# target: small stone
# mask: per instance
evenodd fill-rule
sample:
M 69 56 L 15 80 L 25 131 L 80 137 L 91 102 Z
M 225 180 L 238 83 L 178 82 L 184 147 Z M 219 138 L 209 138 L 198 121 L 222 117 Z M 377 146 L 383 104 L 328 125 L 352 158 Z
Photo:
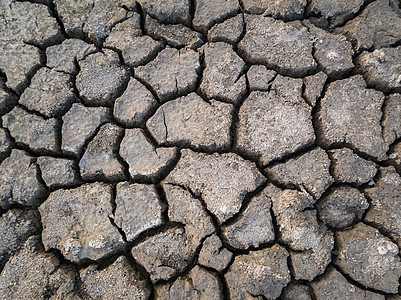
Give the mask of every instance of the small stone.
M 231 261 L 233 253 L 228 250 L 224 247 L 220 239 L 217 235 L 213 235 L 206 238 L 200 251 L 198 259 L 199 264 L 209 268 L 212 268 L 219 272 L 223 271 L 228 265 Z
M 328 77 L 324 72 L 319 72 L 317 74 L 305 77 L 303 80 L 304 84 L 304 95 L 303 95 L 306 101 L 313 107 L 315 106 L 317 101 L 320 97 L 322 93 L 323 89 Z
M 378 91 L 366 88 L 366 84 L 360 74 L 347 79 L 339 80 L 330 84 L 321 103 L 321 108 L 317 113 L 317 120 L 319 124 L 321 138 L 321 142 L 326 146 L 341 143 L 347 143 L 361 151 L 380 160 L 387 159 L 387 154 L 388 146 L 382 138 L 382 128 L 380 123 L 382 115 L 381 107 L 384 101 L 384 95 Z M 337 99 L 342 99 L 340 104 Z
M 40 69 L 33 77 L 29 86 L 23 93 L 18 102 L 31 110 L 39 112 L 48 117 L 61 116 L 68 110 L 75 98 L 73 91 L 73 85 L 71 81 L 73 79 L 69 75 L 45 67 Z
M 386 300 L 385 296 L 383 295 L 360 289 L 356 286 L 348 282 L 346 278 L 339 272 L 335 268 L 330 268 L 326 275 L 316 282 L 312 282 L 311 285 L 317 300 L 330 299 L 349 299 L 372 300 Z
M 181 157 L 175 168 L 167 177 L 165 182 L 168 183 L 181 185 L 189 189 L 194 193 L 202 197 L 206 204 L 209 211 L 217 217 L 218 222 L 223 223 L 233 216 L 240 210 L 243 200 L 248 193 L 253 191 L 265 181 L 265 177 L 258 171 L 255 164 L 245 160 L 233 153 L 217 154 L 211 154 L 197 153 L 184 148 L 181 152 Z
M 265 66 L 261 65 L 252 65 L 249 69 L 247 73 L 247 76 L 249 84 L 250 90 L 253 91 L 257 90 L 264 91 L 268 91 L 271 85 L 271 82 L 275 77 L 277 73 L 273 70 L 268 70 Z
M 39 213 L 35 210 L 24 211 L 19 209 L 10 209 L 1 216 L 0 217 L 0 235 L 2 238 L 2 242 L 0 245 L 0 271 L 8 259 L 10 257 L 20 249 L 28 238 L 32 235 L 39 234 L 41 229 Z
M 52 290 L 51 282 L 51 278 L 59 267 L 60 263 L 55 254 L 44 252 L 39 236 L 31 236 L 25 243 L 21 251 L 10 259 L 6 264 L 0 276 L 0 293 L 3 299 L 46 299 L 50 294 L 52 295 L 57 293 L 57 291 Z
M 265 165 L 274 160 L 277 160 L 298 150 L 313 144 L 315 140 L 314 130 L 312 125 L 311 108 L 302 97 L 302 80 L 286 77 L 279 75 L 273 82 L 270 92 L 263 92 L 259 91 L 251 92 L 239 111 L 238 138 L 236 147 L 240 150 L 250 155 L 258 157 L 261 164 Z
M 154 39 L 159 40 L 165 41 L 170 47 L 179 48 L 189 48 L 194 50 L 203 44 L 202 38 L 201 34 L 181 24 L 177 24 L 173 25 L 160 23 L 148 15 L 146 15 L 145 20 L 145 32 Z
M 398 256 L 399 250 L 396 244 L 392 243 L 391 240 L 379 233 L 377 229 L 359 222 L 358 224 L 351 229 L 344 231 L 340 231 L 336 233 L 336 240 L 338 247 L 338 257 L 335 263 L 340 267 L 343 272 L 362 285 L 387 293 L 397 293 L 401 274 L 401 268 L 400 257 Z
M 381 168 L 381 175 L 379 181 L 374 187 L 366 189 L 366 194 L 371 200 L 371 205 L 369 210 L 365 217 L 365 220 L 377 226 L 385 232 L 401 247 L 401 178 L 396 171 L 394 167 Z
M 140 27 L 133 29 L 132 23 L 138 24 L 137 20 L 131 21 L 133 19 L 131 18 L 115 26 L 108 37 L 105 41 L 104 46 L 118 49 L 121 51 L 124 62 L 131 67 L 136 67 L 147 63 L 155 57 L 159 51 L 163 48 L 163 44 L 154 40 L 148 36 L 139 36 L 141 33 Z
M 27 206 L 38 206 L 46 194 L 45 186 L 38 180 L 38 172 L 36 164 L 34 162 L 34 158 L 29 156 L 23 151 L 14 149 L 9 157 L 4 160 L 1 164 L 0 173 L 0 204 L 1 208 L 6 209 L 11 205 L 16 203 Z
M 401 94 L 390 94 L 386 100 L 383 111 L 383 120 L 382 122 L 384 138 L 387 143 L 391 145 L 401 136 Z
M 113 112 L 114 117 L 126 127 L 141 126 L 156 107 L 157 106 L 157 102 L 149 90 L 135 78 L 131 78 L 125 91 L 122 96 L 116 99 Z
M 0 162 L 5 158 L 7 157 L 11 149 L 11 142 L 10 137 L 8 133 L 4 128 L 0 128 Z
M 78 74 L 78 69 L 76 66 L 76 62 L 83 60 L 86 56 L 94 53 L 97 51 L 95 46 L 87 43 L 79 39 L 66 39 L 63 43 L 46 48 L 46 59 L 47 57 L 46 65 L 56 71 L 67 73 L 74 75 Z
M 234 52 L 231 45 L 221 42 L 216 43 L 209 43 L 202 47 L 203 52 L 205 56 L 205 63 L 206 67 L 203 73 L 203 77 L 200 87 L 201 92 L 206 95 L 207 98 L 221 99 L 233 103 L 238 103 L 246 92 L 246 80 L 245 75 L 242 75 L 245 65 L 244 61 Z
M 172 283 L 170 283 L 156 287 L 156 299 L 172 300 L 181 299 L 214 299 L 219 300 L 224 299 L 221 287 L 221 283 L 216 275 L 196 265 L 189 273 L 186 277 L 180 277 Z
M 298 21 L 289 22 L 285 23 L 280 20 L 276 20 L 272 18 L 254 15 L 245 15 L 246 32 L 244 37 L 238 45 L 238 48 L 243 57 L 249 62 L 253 64 L 265 64 L 269 69 L 273 69 L 281 74 L 298 77 L 304 76 L 315 69 L 317 65 L 312 55 L 313 45 L 313 35 Z
M 342 229 L 351 226 L 354 222 L 360 221 L 365 211 L 370 206 L 363 194 L 356 189 L 348 186 L 342 186 L 335 189 L 318 202 L 317 207 L 319 218 L 328 226 L 335 229 Z
M 103 53 L 99 52 L 94 54 L 89 55 L 83 60 L 79 61 L 80 71 L 76 78 L 76 86 L 80 94 L 84 99 L 86 104 L 93 105 L 111 105 L 119 94 L 128 81 L 129 77 L 127 71 L 121 67 L 121 64 L 117 53 L 111 50 L 105 49 Z
M 215 24 L 237 14 L 240 10 L 240 6 L 238 0 L 217 0 L 213 1 L 205 0 L 196 0 L 195 14 L 192 23 L 195 29 L 205 33 Z
M 95 44 L 100 45 L 105 38 L 109 35 L 111 30 L 115 27 L 115 25 L 120 23 L 130 15 L 133 14 L 122 7 L 121 0 L 114 1 L 102 0 L 92 0 L 91 6 L 90 13 L 84 13 L 85 22 L 82 28 L 84 34 L 88 36 Z
M 62 135 L 62 151 L 69 154 L 73 154 L 77 156 L 81 153 L 82 149 L 86 142 L 92 138 L 99 127 L 108 121 L 109 109 L 102 107 L 86 107 L 80 104 L 73 104 L 70 110 L 63 116 Z
M 121 228 L 125 234 L 128 241 L 130 242 L 137 238 L 139 234 L 147 230 L 158 226 L 162 224 L 162 208 L 159 197 L 153 185 L 149 185 L 124 182 L 117 185 L 116 204 L 116 209 L 114 215 L 114 220 L 117 226 Z
M 132 255 L 136 261 L 146 268 L 153 283 L 163 280 L 167 280 L 175 275 L 183 272 L 194 259 L 200 241 L 196 241 L 192 240 L 185 231 L 185 228 L 171 228 L 148 238 L 141 243 L 133 247 L 131 251 Z
M 334 181 L 329 172 L 330 164 L 330 159 L 323 149 L 317 148 L 306 153 L 294 159 L 291 159 L 283 164 L 279 164 L 266 170 L 273 179 L 278 181 L 289 187 L 294 186 L 298 188 L 303 188 L 316 199 L 319 199 L 320 197 L 325 191 Z
M 401 18 L 397 12 L 392 8 L 388 0 L 379 0 L 371 3 L 364 9 L 360 15 L 346 23 L 346 25 L 338 30 L 338 31 L 343 33 L 352 43 L 356 52 L 361 52 L 365 50 L 375 49 L 392 46 L 401 40 Z M 341 1 L 347 4 L 355 2 Z M 358 0 L 358 2 L 362 2 L 362 0 Z M 326 3 L 324 0 L 320 0 L 323 2 Z
M 362 72 L 365 80 L 368 86 L 385 92 L 401 92 L 401 46 L 394 48 L 384 48 L 376 50 L 372 52 L 365 52 L 358 56 L 356 63 Z
M 81 287 L 85 294 L 92 299 L 130 299 L 142 300 L 149 299 L 151 292 L 150 288 L 140 273 L 133 268 L 127 258 L 121 255 L 115 262 L 106 268 L 101 269 L 96 265 L 92 265 L 80 271 Z
M 287 265 L 288 252 L 282 247 L 277 244 L 272 247 L 257 251 L 250 251 L 248 254 L 236 256 L 234 262 L 230 267 L 228 271 L 225 275 L 231 298 L 232 300 L 251 299 L 251 295 L 262 296 L 268 299 L 275 299 L 279 297 L 283 288 L 290 282 L 290 272 Z
M 308 286 L 303 284 L 293 283 L 291 283 L 283 289 L 283 300 L 312 300 L 311 294 Z
M 260 247 L 260 245 L 270 243 L 275 239 L 275 234 L 272 222 L 272 219 L 270 211 L 271 207 L 271 199 L 269 198 L 270 188 L 265 188 L 261 193 L 261 194 L 252 198 L 246 209 L 239 216 L 234 223 L 222 228 L 223 235 L 231 246 L 235 248 L 245 250 L 251 247 L 256 248 Z
M 166 48 L 160 52 L 155 59 L 146 65 L 138 67 L 135 71 L 135 75 L 152 87 L 161 101 L 165 101 L 172 97 L 176 98 L 194 90 L 195 88 L 198 76 L 197 74 L 200 67 L 199 54 L 192 50 L 188 49 L 183 49 L 179 50 L 172 48 Z
M 332 1 L 328 2 L 323 0 L 312 0 L 310 8 L 312 13 L 320 16 L 325 19 L 329 22 L 331 28 L 333 28 L 343 24 L 354 16 L 359 10 L 364 3 L 364 0 L 357 0 L 352 2 L 345 0 Z
M 18 43 L 15 42 L 7 43 L 0 42 L 0 68 L 7 76 L 6 86 L 20 94 L 29 84 L 31 76 L 41 67 L 41 51 L 36 47 L 31 45 Z
M 15 140 L 17 144 L 20 143 L 29 147 L 35 151 L 58 152 L 58 146 L 56 142 L 56 129 L 55 131 L 56 121 L 54 118 L 49 119 L 45 119 L 39 116 L 30 113 L 16 106 L 12 111 L 2 117 L 3 126 L 9 130 L 10 134 Z M 24 127 L 20 125 L 24 123 Z
M 239 14 L 233 17 L 215 25 L 209 30 L 208 35 L 208 40 L 211 42 L 224 42 L 232 44 L 238 43 L 240 39 L 244 29 L 244 22 L 242 14 Z
M 189 26 L 191 22 L 190 7 L 190 1 L 186 0 L 182 1 L 183 0 L 138 0 L 139 3 L 145 12 L 162 23 L 169 23 L 174 24 L 181 23 L 185 25 Z
M 155 114 L 148 120 L 146 124 L 149 131 L 159 145 L 173 145 L 177 146 L 184 145 L 189 145 L 196 148 L 207 148 L 208 150 L 225 149 L 229 149 L 231 140 L 230 132 L 233 110 L 233 105 L 213 100 L 209 102 L 205 101 L 194 92 L 188 95 L 168 102 L 159 107 Z
M 271 195 L 273 206 L 273 210 L 280 232 L 280 239 L 285 243 L 289 245 L 291 249 L 296 251 L 290 251 L 293 273 L 296 280 L 302 279 L 310 281 L 320 274 L 324 273 L 325 269 L 331 260 L 331 251 L 334 245 L 333 235 L 325 226 L 320 224 L 317 219 L 316 210 L 312 209 L 304 210 L 315 204 L 313 198 L 307 193 L 294 190 L 280 190 L 276 188 L 276 193 L 273 188 Z
M 67 259 L 78 263 L 90 260 L 98 260 L 123 248 L 124 242 L 117 228 L 113 226 L 109 218 L 112 213 L 112 191 L 111 186 L 101 183 L 84 184 L 78 188 L 66 190 L 62 189 L 52 192 L 48 198 L 39 208 L 43 227 L 42 236 L 42 240 L 46 250 L 52 249 L 58 249 Z
M 307 0 L 281 0 L 277 1 L 266 1 L 265 5 L 266 9 L 263 15 L 266 16 L 270 16 L 276 19 L 281 19 L 285 21 L 292 21 L 302 19 L 304 14 L 305 8 L 307 4 Z
M 351 43 L 347 41 L 345 35 L 329 33 L 306 22 L 309 32 L 315 36 L 314 49 L 314 57 L 325 73 L 332 78 L 340 78 L 348 73 L 354 68 L 353 57 L 354 52 Z
M 125 135 L 121 143 L 119 152 L 121 156 L 129 165 L 129 172 L 132 178 L 147 177 L 156 178 L 173 162 L 177 154 L 176 148 L 157 148 L 150 143 L 140 129 L 134 127 L 134 129 L 125 129 Z
M 72 160 L 60 158 L 56 158 L 48 156 L 42 156 L 37 159 L 37 163 L 41 170 L 41 174 L 44 181 L 47 186 L 52 189 L 55 188 L 72 186 L 78 183 L 78 178 L 75 169 L 74 161 Z
M 88 145 L 82 157 L 79 162 L 79 166 L 81 175 L 84 180 L 94 180 L 105 179 L 113 181 L 125 179 L 124 168 L 120 162 L 117 154 L 117 150 L 123 133 L 123 129 L 113 124 L 107 123 L 101 127 L 98 133 Z
M 211 217 L 207 213 L 201 204 L 199 200 L 194 197 L 189 191 L 181 187 L 168 184 L 164 184 L 163 186 L 168 204 L 168 217 L 171 222 L 178 222 L 185 225 L 185 230 L 187 237 L 199 244 L 206 236 L 210 236 L 215 230 Z
M 328 151 L 333 159 L 332 173 L 336 181 L 344 183 L 348 183 L 360 185 L 366 183 L 373 182 L 373 179 L 377 172 L 378 167 L 374 162 L 366 160 L 360 157 L 356 154 L 350 149 L 346 148 L 342 148 Z

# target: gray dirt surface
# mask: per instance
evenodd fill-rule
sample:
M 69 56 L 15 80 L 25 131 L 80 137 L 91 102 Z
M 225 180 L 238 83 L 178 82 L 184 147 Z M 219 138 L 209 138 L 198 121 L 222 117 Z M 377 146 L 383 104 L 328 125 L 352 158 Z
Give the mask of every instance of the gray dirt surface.
M 152 117 L 149 118 L 146 125 L 150 133 L 159 145 L 189 145 L 197 148 L 220 149 L 225 149 L 229 148 L 231 140 L 230 130 L 231 126 L 233 110 L 233 106 L 229 104 L 213 100 L 206 102 L 194 92 L 188 95 L 168 102 L 160 106 Z
M 240 109 L 238 114 L 239 120 L 237 130 L 237 149 L 252 156 L 258 155 L 260 164 L 265 165 L 271 162 L 282 158 L 298 150 L 313 144 L 315 140 L 315 136 L 312 124 L 311 112 L 311 108 L 302 97 L 302 80 L 288 77 L 278 76 L 274 79 L 270 91 L 257 91 L 251 92 L 244 102 Z
M 87 300 L 210 300 L 337 300 L 401 300 L 401 4 L 399 0 L 15 0 L 0 0 L 0 299 Z

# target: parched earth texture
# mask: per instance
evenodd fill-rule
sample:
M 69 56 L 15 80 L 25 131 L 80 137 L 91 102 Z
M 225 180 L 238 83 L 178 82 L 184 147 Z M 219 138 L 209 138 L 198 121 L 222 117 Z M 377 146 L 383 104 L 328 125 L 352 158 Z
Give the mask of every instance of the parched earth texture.
M 312 299 L 401 300 L 401 186 L 401 2 L 397 0 L 38 0 L 23 1 L 0 0 L 0 299 L 234 299 Z

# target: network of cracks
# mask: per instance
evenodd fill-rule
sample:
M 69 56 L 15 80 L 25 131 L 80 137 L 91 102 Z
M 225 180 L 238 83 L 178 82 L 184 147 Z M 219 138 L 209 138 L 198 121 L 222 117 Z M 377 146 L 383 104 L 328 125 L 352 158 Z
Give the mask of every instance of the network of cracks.
M 38 0 L 24 1 L 2 0 L 0 4 L 0 294 L 2 299 L 359 299 L 400 299 L 401 187 L 401 8 L 397 0 L 286 0 L 278 1 L 256 0 Z

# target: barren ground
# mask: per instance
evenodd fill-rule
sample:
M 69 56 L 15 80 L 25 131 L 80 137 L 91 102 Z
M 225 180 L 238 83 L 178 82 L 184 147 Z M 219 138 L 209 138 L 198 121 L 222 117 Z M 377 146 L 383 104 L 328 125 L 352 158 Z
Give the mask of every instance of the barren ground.
M 35 0 L 22 1 L 0 0 L 0 299 L 239 299 L 322 299 L 400 300 L 401 184 L 401 3 L 397 0 Z

